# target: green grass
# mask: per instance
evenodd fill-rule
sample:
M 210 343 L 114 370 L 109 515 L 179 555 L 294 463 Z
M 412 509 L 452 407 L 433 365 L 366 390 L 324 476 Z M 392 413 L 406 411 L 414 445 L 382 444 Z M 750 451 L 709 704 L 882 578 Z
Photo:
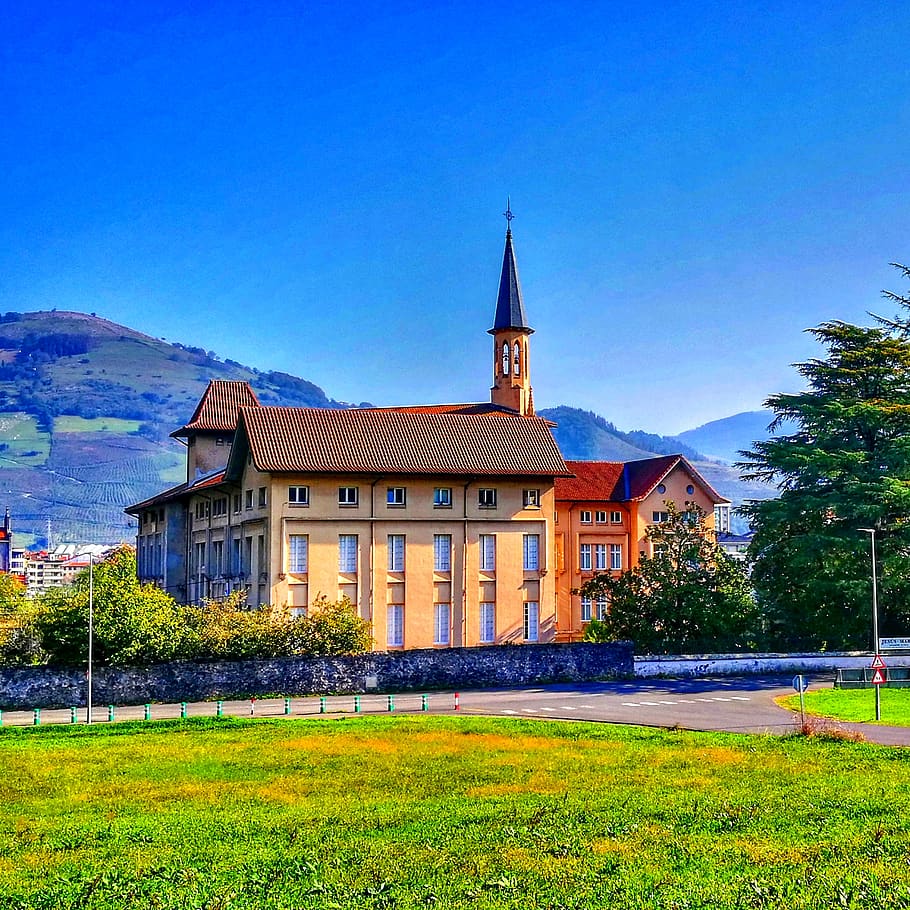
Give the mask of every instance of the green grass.
M 818 716 L 854 722 L 875 722 L 875 694 L 871 687 L 867 689 L 828 689 L 810 690 L 805 695 L 805 705 L 807 713 Z M 910 688 L 890 688 L 883 685 L 881 693 L 881 723 L 894 726 L 910 726 Z M 799 695 L 794 695 L 782 700 L 783 705 L 792 710 L 799 711 Z
M 54 430 L 58 433 L 81 433 L 104 432 L 128 434 L 137 430 L 140 425 L 140 421 L 108 417 L 93 418 L 89 419 L 76 416 L 67 415 L 54 418 Z
M 96 727 L 41 727 L 0 731 L 0 908 L 476 908 L 752 908 L 907 907 L 910 903 L 910 816 L 905 810 L 910 761 L 902 750 L 822 739 L 747 737 L 521 720 L 400 716 L 323 721 L 196 720 Z

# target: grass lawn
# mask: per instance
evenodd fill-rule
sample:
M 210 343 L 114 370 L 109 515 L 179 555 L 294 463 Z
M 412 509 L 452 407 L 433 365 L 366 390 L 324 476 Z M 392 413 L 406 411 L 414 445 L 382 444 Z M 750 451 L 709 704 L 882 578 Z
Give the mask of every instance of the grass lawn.
M 875 723 L 875 695 L 872 689 L 827 689 L 811 690 L 805 693 L 805 704 L 806 712 L 813 715 L 848 721 Z M 890 688 L 883 685 L 881 693 L 881 708 L 882 724 L 896 726 L 910 726 L 910 688 Z M 792 695 L 780 701 L 783 705 L 792 710 L 799 711 L 799 695 Z
M 500 719 L 391 716 L 319 721 L 208 719 L 99 727 L 44 727 L 0 730 L 0 908 L 472 908 L 831 908 L 893 908 L 910 906 L 910 815 L 906 811 L 910 757 L 900 750 L 842 741 L 686 733 L 598 725 Z

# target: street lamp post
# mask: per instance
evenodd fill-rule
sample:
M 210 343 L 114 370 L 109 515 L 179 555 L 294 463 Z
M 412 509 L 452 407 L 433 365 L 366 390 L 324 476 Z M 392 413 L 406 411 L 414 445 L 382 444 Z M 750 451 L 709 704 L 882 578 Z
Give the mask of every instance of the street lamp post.
M 877 579 L 875 545 L 875 528 L 860 528 L 859 531 L 870 534 L 872 571 L 872 604 L 874 654 L 878 658 L 880 649 L 879 641 L 877 595 Z M 881 721 L 880 685 L 874 685 L 875 695 L 875 721 Z
M 89 601 L 88 624 L 88 664 L 86 677 L 87 682 L 86 723 L 92 725 L 92 674 L 93 652 L 93 555 L 90 551 L 89 556 Z

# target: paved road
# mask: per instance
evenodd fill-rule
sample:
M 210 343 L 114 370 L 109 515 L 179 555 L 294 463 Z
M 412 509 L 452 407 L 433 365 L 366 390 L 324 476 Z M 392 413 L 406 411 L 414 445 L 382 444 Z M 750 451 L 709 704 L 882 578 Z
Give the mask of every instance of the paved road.
M 459 694 L 459 713 L 466 714 L 576 720 L 712 731 L 782 734 L 794 732 L 798 716 L 775 705 L 775 697 L 793 693 L 789 677 L 744 677 L 695 680 L 651 680 L 560 685 L 506 689 L 465 691 Z M 356 704 L 353 696 L 340 696 L 296 698 L 286 703 L 283 698 L 222 702 L 224 715 L 268 717 L 292 716 L 297 717 L 340 716 L 389 712 L 389 697 L 384 695 L 363 695 Z M 429 692 L 425 702 L 420 694 L 399 694 L 391 697 L 394 712 L 454 713 L 454 692 Z M 838 722 L 837 727 L 859 730 L 869 741 L 897 745 L 910 745 L 910 728 Z M 152 719 L 180 717 L 183 709 L 180 704 L 154 704 L 150 709 Z M 72 715 L 69 709 L 41 710 L 40 723 L 70 723 Z M 217 702 L 187 703 L 186 716 L 214 716 L 217 711 Z M 33 712 L 3 712 L 3 725 L 33 725 L 35 718 Z M 143 706 L 114 708 L 114 720 L 142 719 L 146 714 Z M 108 723 L 108 706 L 94 706 L 93 722 Z M 76 712 L 77 723 L 85 721 L 85 708 Z M 816 680 L 813 685 L 830 685 L 830 681 Z

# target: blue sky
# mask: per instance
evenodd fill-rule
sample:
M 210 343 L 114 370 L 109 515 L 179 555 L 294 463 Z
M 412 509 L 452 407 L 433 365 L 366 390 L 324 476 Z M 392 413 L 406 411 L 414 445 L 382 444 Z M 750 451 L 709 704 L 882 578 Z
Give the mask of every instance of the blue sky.
M 491 325 L 503 243 L 505 197 L 512 196 L 515 244 L 533 340 L 531 369 L 537 407 L 568 404 L 596 411 L 622 427 L 670 433 L 759 405 L 767 395 L 800 386 L 791 363 L 819 353 L 802 330 L 829 318 L 863 322 L 868 310 L 885 310 L 881 288 L 905 290 L 889 261 L 910 261 L 910 76 L 906 6 L 898 3 L 473 3 L 165 2 L 37 2 L 0 7 L 0 310 L 72 309 L 97 314 L 168 340 L 203 346 L 225 357 L 310 378 L 336 398 L 385 404 L 487 399 L 491 377 Z

